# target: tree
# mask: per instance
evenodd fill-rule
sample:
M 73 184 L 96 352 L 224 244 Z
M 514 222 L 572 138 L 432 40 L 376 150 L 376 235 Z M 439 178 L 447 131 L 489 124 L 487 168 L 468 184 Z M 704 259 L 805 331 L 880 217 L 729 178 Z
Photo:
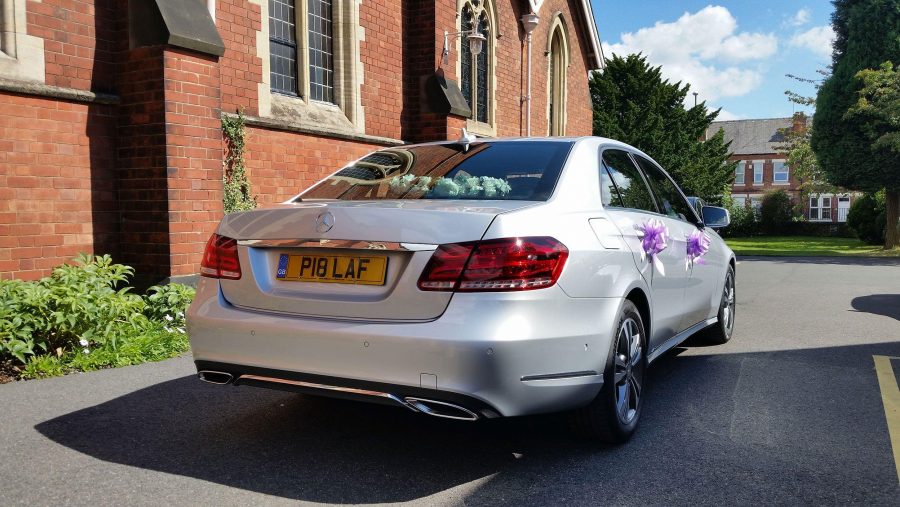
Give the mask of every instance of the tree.
M 604 71 L 593 75 L 589 83 L 593 107 L 593 134 L 614 139 L 633 145 L 642 150 L 662 165 L 682 187 L 686 194 L 697 196 L 712 202 L 720 202 L 722 188 L 733 183 L 736 162 L 728 163 L 730 142 L 725 142 L 722 129 L 705 141 L 707 128 L 718 115 L 719 110 L 709 112 L 703 103 L 685 109 L 684 102 L 690 87 L 679 82 L 674 84 L 662 78 L 660 67 L 651 67 L 643 56 L 634 53 L 624 58 L 617 56 L 607 60 Z
M 844 118 L 849 120 L 858 119 L 863 121 L 863 128 L 865 136 L 871 143 L 872 149 L 896 154 L 900 152 L 900 72 L 894 66 L 892 62 L 887 61 L 877 70 L 866 69 L 858 72 L 856 76 L 863 84 L 857 103 L 849 109 Z
M 791 222 L 793 217 L 793 205 L 791 198 L 785 190 L 779 189 L 765 194 L 762 200 L 759 212 L 759 216 L 760 226 L 764 233 L 771 234 L 783 233 L 785 226 Z
M 806 125 L 805 114 L 795 112 L 792 126 L 778 130 L 784 141 L 775 148 L 785 157 L 787 165 L 799 183 L 798 188 L 799 192 L 798 213 L 802 216 L 804 207 L 810 194 L 832 193 L 838 191 L 836 187 L 828 182 L 820 166 L 810 143 L 812 128 Z M 785 94 L 790 102 L 803 106 L 815 106 L 816 97 L 804 95 L 791 90 L 786 90 Z M 821 79 L 811 79 L 789 74 L 785 76 L 804 84 L 812 84 L 817 91 L 821 86 L 823 80 L 829 76 L 828 70 L 820 70 L 816 72 L 825 77 Z M 800 119 L 806 126 L 798 131 L 794 126 Z
M 891 148 L 873 136 L 890 125 L 880 113 L 859 107 L 861 95 L 868 96 L 865 90 L 865 76 L 857 77 L 861 70 L 880 68 L 884 61 L 900 61 L 900 0 L 834 0 L 835 11 L 832 17 L 832 25 L 836 34 L 832 59 L 832 74 L 823 83 L 817 95 L 811 145 L 828 180 L 838 186 L 871 192 L 884 188 L 886 212 L 885 248 L 890 249 L 900 244 L 900 151 Z M 886 112 L 882 103 L 872 108 Z M 876 94 L 867 100 L 872 104 Z

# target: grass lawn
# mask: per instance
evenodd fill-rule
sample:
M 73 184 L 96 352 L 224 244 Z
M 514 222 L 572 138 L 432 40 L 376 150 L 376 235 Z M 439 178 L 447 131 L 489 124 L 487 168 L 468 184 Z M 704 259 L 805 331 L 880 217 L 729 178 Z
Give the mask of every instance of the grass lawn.
M 791 256 L 834 256 L 881 257 L 900 257 L 900 247 L 890 251 L 883 250 L 881 246 L 869 245 L 864 243 L 857 239 L 845 238 L 790 236 L 792 237 L 760 236 L 744 238 L 727 238 L 726 242 L 735 251 L 736 255 Z

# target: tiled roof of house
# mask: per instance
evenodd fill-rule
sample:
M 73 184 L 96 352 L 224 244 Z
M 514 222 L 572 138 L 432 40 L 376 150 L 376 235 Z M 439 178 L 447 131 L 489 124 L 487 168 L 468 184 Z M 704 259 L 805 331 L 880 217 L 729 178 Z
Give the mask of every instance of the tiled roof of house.
M 707 132 L 707 138 L 715 135 L 721 127 L 724 131 L 726 141 L 732 141 L 730 149 L 735 155 L 754 154 L 773 154 L 778 152 L 778 148 L 784 141 L 784 137 L 779 133 L 779 129 L 783 129 L 792 126 L 792 118 L 773 118 L 771 119 L 757 119 L 722 121 L 716 121 L 711 124 Z

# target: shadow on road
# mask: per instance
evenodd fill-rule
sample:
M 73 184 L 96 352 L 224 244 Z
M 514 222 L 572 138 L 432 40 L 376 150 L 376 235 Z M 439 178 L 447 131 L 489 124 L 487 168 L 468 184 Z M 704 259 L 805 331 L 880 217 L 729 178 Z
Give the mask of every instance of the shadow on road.
M 428 418 L 398 409 L 256 389 L 208 386 L 191 377 L 177 378 L 38 424 L 35 429 L 53 441 L 98 459 L 197 479 L 294 500 L 340 503 L 402 502 L 444 493 L 454 502 L 531 504 L 570 503 L 636 504 L 651 503 L 683 504 L 699 498 L 708 503 L 782 503 L 790 499 L 833 503 L 896 500 L 898 491 L 878 388 L 871 368 L 871 354 L 900 355 L 900 342 L 885 344 L 744 354 L 684 355 L 682 348 L 661 358 L 652 369 L 641 428 L 629 444 L 613 448 L 570 438 L 561 417 L 550 416 L 467 423 Z M 463 485 L 455 494 L 446 490 Z
M 856 297 L 850 302 L 853 309 L 857 311 L 881 315 L 900 320 L 900 294 L 872 294 L 874 295 Z

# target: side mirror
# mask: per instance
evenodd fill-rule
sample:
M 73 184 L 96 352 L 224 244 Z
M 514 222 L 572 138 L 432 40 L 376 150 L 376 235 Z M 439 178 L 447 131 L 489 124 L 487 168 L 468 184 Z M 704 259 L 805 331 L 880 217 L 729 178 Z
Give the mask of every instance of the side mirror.
M 728 210 L 722 207 L 706 206 L 702 206 L 702 219 L 705 226 L 715 229 L 724 228 L 730 224 L 730 215 Z

